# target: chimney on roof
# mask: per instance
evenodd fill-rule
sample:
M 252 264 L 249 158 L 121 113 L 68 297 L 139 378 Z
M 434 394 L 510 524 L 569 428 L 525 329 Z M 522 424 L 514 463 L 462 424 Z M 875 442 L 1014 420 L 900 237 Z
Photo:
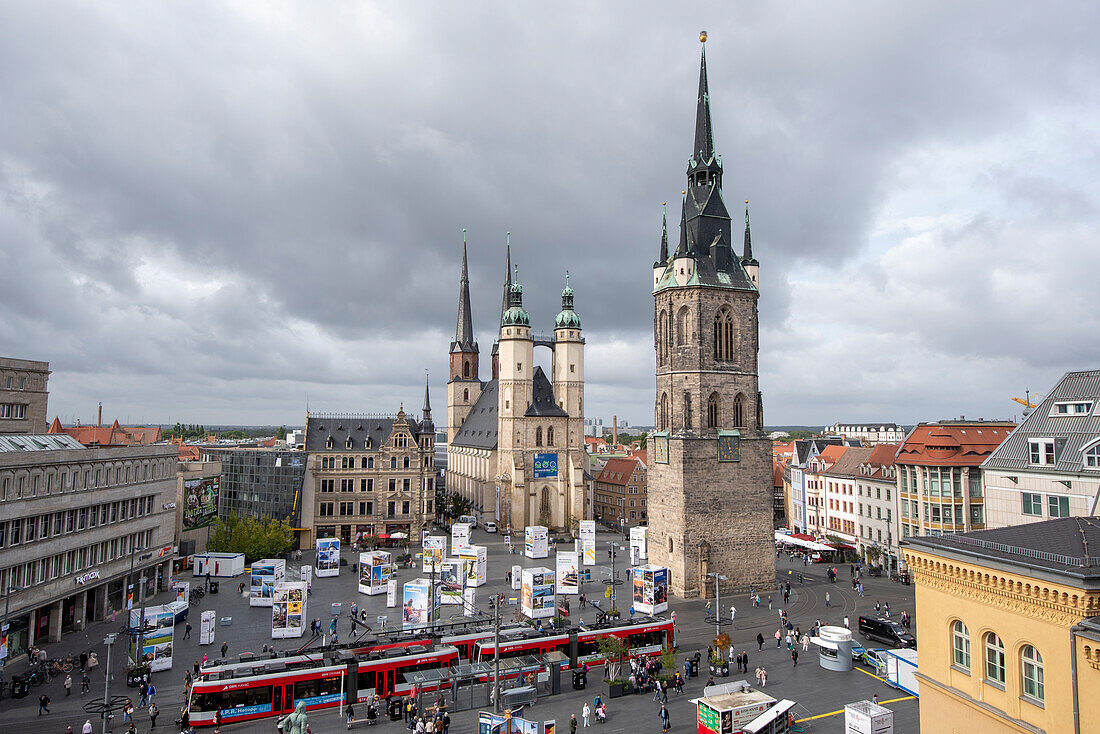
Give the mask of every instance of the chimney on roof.
M 102 402 L 99 402 L 98 406 L 97 421 L 97 428 L 102 428 Z
M 612 445 L 618 445 L 617 436 L 617 416 L 613 416 L 612 433 Z

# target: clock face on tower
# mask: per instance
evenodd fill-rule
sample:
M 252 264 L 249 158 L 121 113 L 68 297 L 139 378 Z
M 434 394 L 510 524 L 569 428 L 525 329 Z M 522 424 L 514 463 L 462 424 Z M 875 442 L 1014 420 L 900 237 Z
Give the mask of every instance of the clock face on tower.
M 718 462 L 740 462 L 740 448 L 739 444 L 740 438 L 738 435 L 721 435 L 718 439 Z

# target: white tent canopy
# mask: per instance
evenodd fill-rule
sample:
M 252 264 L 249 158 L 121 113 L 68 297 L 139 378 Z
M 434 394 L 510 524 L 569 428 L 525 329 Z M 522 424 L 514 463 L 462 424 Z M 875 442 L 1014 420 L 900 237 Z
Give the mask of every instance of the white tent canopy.
M 796 538 L 779 532 L 775 532 L 775 542 L 794 545 L 815 551 L 832 551 L 837 550 L 833 547 L 819 542 L 805 540 L 800 538 Z

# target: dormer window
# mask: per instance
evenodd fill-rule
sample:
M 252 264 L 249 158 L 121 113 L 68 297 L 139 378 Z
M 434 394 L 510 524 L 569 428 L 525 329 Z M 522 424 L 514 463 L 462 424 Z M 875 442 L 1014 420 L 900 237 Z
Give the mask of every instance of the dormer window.
M 1083 467 L 1091 469 L 1100 469 L 1100 440 L 1096 440 L 1091 447 L 1084 450 L 1083 455 Z
M 1030 459 L 1031 465 L 1052 465 L 1056 463 L 1055 442 L 1053 439 L 1029 439 Z
M 352 438 L 350 436 L 346 439 L 345 446 L 348 450 L 353 449 L 354 446 Z
M 326 448 L 329 449 L 333 449 L 334 447 L 334 441 L 331 435 L 327 438 L 326 443 Z
M 1055 403 L 1052 407 L 1050 415 L 1055 416 L 1080 415 L 1087 415 L 1092 411 L 1093 403 L 1086 401 L 1066 401 Z

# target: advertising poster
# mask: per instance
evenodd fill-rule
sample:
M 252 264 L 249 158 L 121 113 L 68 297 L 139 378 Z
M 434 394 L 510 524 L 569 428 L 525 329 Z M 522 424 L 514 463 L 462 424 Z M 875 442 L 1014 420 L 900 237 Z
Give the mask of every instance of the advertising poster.
M 555 572 L 547 568 L 538 567 L 523 570 L 522 575 L 521 600 L 521 612 L 530 619 L 548 618 L 554 616 L 555 610 Z
M 478 734 L 538 734 L 538 721 L 530 721 L 514 716 L 510 718 L 488 712 L 482 710 L 478 717 Z
M 461 605 L 463 598 L 463 562 L 457 559 L 446 559 L 442 564 L 438 584 L 440 600 L 440 604 L 451 605 Z
M 475 616 L 476 612 L 476 588 L 468 586 L 464 589 L 464 616 L 469 617 Z
M 533 474 L 534 478 L 552 478 L 558 476 L 558 454 L 554 453 L 536 453 L 534 456 L 534 470 Z
M 311 584 L 312 578 L 312 566 L 306 565 L 299 568 L 299 580 L 307 584 L 307 589 L 309 584 Z
M 175 616 L 173 611 L 165 606 L 146 607 L 145 614 L 145 626 L 154 628 L 144 634 L 140 658 L 136 654 L 137 637 L 131 639 L 131 658 L 149 664 L 151 671 L 156 672 L 171 669 L 172 665 Z M 130 626 L 135 627 L 139 626 L 140 610 L 131 610 L 130 615 Z
M 542 526 L 527 526 L 525 529 L 525 557 L 533 559 L 539 559 L 548 557 L 548 531 L 546 527 Z
M 511 588 L 514 590 L 519 590 L 521 586 L 522 567 L 519 565 L 513 565 L 511 569 Z
M 631 527 L 629 532 L 630 546 L 637 549 L 637 558 L 643 560 L 648 559 L 647 550 L 647 528 L 643 526 Z
M 487 550 L 486 546 L 471 545 L 460 552 L 459 557 L 463 563 L 466 586 L 478 587 L 486 583 L 487 559 Z
M 182 525 L 183 531 L 203 527 L 212 523 L 217 514 L 219 491 L 219 477 L 185 479 L 183 483 L 183 516 Z
M 457 555 L 470 544 L 470 534 L 471 526 L 467 523 L 454 523 L 451 528 L 451 533 L 452 555 Z
M 656 614 L 666 611 L 668 607 L 667 598 L 667 586 L 668 572 L 667 568 L 653 565 L 645 565 L 632 569 L 632 604 L 636 612 L 643 614 Z
M 418 579 L 404 584 L 403 589 L 402 622 L 403 628 L 407 629 L 419 627 L 429 623 L 429 614 L 434 613 L 430 600 L 430 582 L 426 579 Z
M 594 566 L 596 563 L 595 551 L 596 547 L 596 529 L 594 520 L 582 520 L 580 523 L 580 539 L 583 565 L 588 566 Z
M 200 618 L 199 645 L 206 645 L 213 644 L 215 640 L 215 636 L 217 615 L 215 611 L 211 610 L 202 611 Z
M 276 584 L 273 591 L 272 616 L 272 627 L 271 634 L 272 638 L 278 638 L 301 637 L 304 631 L 304 619 L 306 599 L 307 594 L 305 585 L 301 582 L 287 582 Z
M 336 538 L 319 538 L 316 542 L 316 551 L 315 572 L 318 577 L 325 577 L 338 576 L 340 564 L 340 540 Z
M 438 572 L 442 563 L 445 554 L 447 538 L 444 536 L 429 536 L 423 541 L 422 570 L 425 573 L 433 573 Z
M 396 592 L 397 584 L 396 579 L 391 577 L 387 583 L 386 588 L 386 592 L 387 596 L 386 601 L 386 605 L 388 608 L 392 608 L 396 607 Z
M 171 587 L 175 594 L 175 600 L 184 602 L 185 604 L 189 603 L 190 595 L 190 582 L 182 581 L 172 581 Z
M 575 551 L 559 551 L 556 555 L 556 570 L 557 594 L 579 594 L 579 579 L 578 558 Z
M 249 606 L 271 606 L 273 593 L 275 584 L 283 581 L 285 570 L 285 561 L 278 559 L 263 559 L 253 563 L 251 567 L 249 591 Z
M 385 593 L 391 573 L 392 563 L 391 555 L 383 551 L 373 551 L 359 554 L 359 574 L 358 589 L 360 593 L 371 595 Z

